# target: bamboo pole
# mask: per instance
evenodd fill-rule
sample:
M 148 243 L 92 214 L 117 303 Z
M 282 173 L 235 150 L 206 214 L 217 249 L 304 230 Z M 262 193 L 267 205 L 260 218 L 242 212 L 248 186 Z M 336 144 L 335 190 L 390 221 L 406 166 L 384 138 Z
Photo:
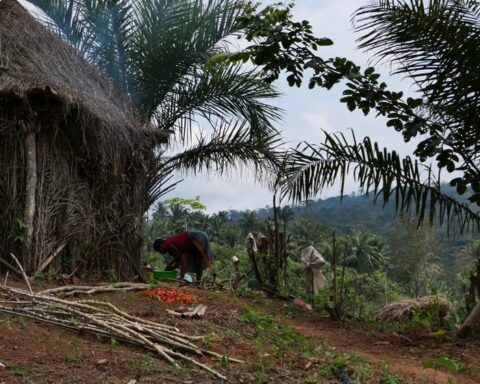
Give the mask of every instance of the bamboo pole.
M 42 272 L 55 258 L 63 249 L 66 245 L 66 243 L 63 243 L 41 264 L 35 273 L 36 274 L 38 274 Z
M 24 279 L 26 283 L 31 294 L 33 294 L 33 292 L 30 283 L 26 274 L 21 264 L 12 252 L 10 255 L 13 259 L 19 268 Z
M 36 201 L 37 174 L 36 133 L 33 131 L 28 131 L 25 135 L 25 140 L 24 144 L 25 148 L 25 161 L 26 175 L 25 198 L 25 204 L 24 223 L 26 227 L 25 232 L 23 255 L 23 265 L 28 272 L 32 272 L 34 262 L 32 253 L 33 241 L 34 219 L 35 215 Z

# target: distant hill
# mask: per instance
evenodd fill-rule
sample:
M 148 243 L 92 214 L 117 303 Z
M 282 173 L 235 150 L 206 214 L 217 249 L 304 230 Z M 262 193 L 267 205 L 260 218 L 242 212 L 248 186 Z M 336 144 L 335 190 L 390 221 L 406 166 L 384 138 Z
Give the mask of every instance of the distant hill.
M 379 199 L 375 204 L 372 194 L 351 194 L 342 198 L 339 196 L 322 199 L 313 200 L 299 206 L 293 207 L 296 218 L 311 218 L 317 220 L 326 225 L 336 229 L 339 233 L 346 234 L 350 233 L 352 229 L 359 229 L 365 231 L 371 231 L 380 234 L 388 233 L 391 227 L 392 222 L 396 219 L 397 215 L 395 211 L 395 204 L 392 200 L 386 205 Z M 480 210 L 477 206 L 469 203 L 467 199 L 468 194 L 460 196 L 456 193 L 455 189 L 447 184 L 443 184 L 442 188 L 445 193 L 464 203 L 466 203 L 474 210 Z M 273 216 L 273 211 L 271 207 L 255 209 L 260 219 L 267 219 Z M 238 221 L 242 216 L 242 211 L 231 210 L 229 213 L 230 220 L 234 222 Z
M 394 230 L 393 222 L 398 216 L 395 211 L 395 204 L 392 200 L 385 207 L 380 199 L 375 205 L 372 195 L 365 194 L 353 195 L 341 197 L 340 196 L 323 199 L 314 200 L 300 206 L 294 207 L 295 218 L 311 218 L 334 229 L 340 234 L 349 235 L 353 229 L 364 231 L 368 231 L 386 237 Z M 438 239 L 442 245 L 443 253 L 442 257 L 446 265 L 451 265 L 457 249 L 472 240 L 472 234 L 460 236 L 456 233 L 454 225 L 447 233 L 447 225 L 441 226 L 437 224 L 436 227 Z M 442 187 L 444 192 L 460 201 L 468 204 L 473 210 L 480 210 L 477 206 L 470 204 L 467 199 L 468 194 L 459 197 L 454 188 L 445 183 Z M 267 219 L 274 216 L 272 208 L 268 207 L 256 210 L 259 219 Z M 242 212 L 230 210 L 229 215 L 231 221 L 236 222 L 242 217 Z

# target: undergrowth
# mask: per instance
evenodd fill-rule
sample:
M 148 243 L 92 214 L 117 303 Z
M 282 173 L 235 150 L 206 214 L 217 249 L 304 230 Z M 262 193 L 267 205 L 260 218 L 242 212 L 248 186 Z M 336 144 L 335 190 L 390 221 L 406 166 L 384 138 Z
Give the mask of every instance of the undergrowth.
M 296 355 L 298 360 L 298 354 L 315 366 L 315 374 L 321 378 L 338 380 L 343 383 L 365 383 L 402 384 L 402 380 L 388 371 L 388 364 L 376 367 L 366 362 L 360 357 L 353 355 L 338 352 L 325 344 L 315 345 L 289 325 L 280 323 L 274 316 L 264 313 L 249 306 L 245 306 L 239 320 L 253 327 L 250 339 L 258 345 L 270 345 L 273 349 L 275 358 L 282 359 Z M 280 364 L 267 361 L 268 353 L 259 357 L 256 379 L 260 381 L 266 376 L 269 364 Z M 309 374 L 306 378 L 307 382 L 311 379 L 317 382 Z

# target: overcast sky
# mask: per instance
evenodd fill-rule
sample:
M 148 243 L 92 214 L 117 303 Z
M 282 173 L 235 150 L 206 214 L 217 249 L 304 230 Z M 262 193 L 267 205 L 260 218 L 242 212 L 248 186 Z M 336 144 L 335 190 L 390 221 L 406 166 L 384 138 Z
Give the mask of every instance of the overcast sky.
M 366 117 L 360 112 L 349 112 L 345 105 L 339 102 L 341 89 L 332 92 L 321 89 L 309 90 L 306 86 L 300 89 L 288 87 L 284 81 L 276 85 L 284 95 L 277 103 L 285 112 L 283 121 L 278 125 L 285 139 L 292 147 L 302 139 L 315 144 L 322 141 L 322 129 L 331 132 L 347 132 L 351 127 L 358 139 L 368 135 L 380 144 L 403 154 L 411 154 L 414 148 L 414 143 L 405 144 L 400 134 L 385 126 L 385 120 L 371 116 Z M 355 36 L 350 20 L 352 13 L 360 6 L 368 4 L 368 0 L 297 0 L 294 14 L 299 19 L 306 19 L 310 21 L 317 36 L 331 38 L 335 43 L 333 47 L 322 48 L 320 54 L 325 57 L 340 56 L 349 58 L 363 67 L 367 66 L 370 56 L 356 49 Z M 221 179 L 204 175 L 193 178 L 188 177 L 171 193 L 167 197 L 177 196 L 187 198 L 198 196 L 207 207 L 209 213 L 232 209 L 240 210 L 261 208 L 271 204 L 272 198 L 271 192 L 250 177 L 233 174 L 227 179 Z M 376 67 L 391 89 L 411 92 L 408 84 L 401 79 L 390 77 L 388 65 Z M 322 198 L 339 195 L 339 188 L 324 191 L 318 197 Z M 347 192 L 356 191 L 358 188 L 351 178 L 347 183 Z

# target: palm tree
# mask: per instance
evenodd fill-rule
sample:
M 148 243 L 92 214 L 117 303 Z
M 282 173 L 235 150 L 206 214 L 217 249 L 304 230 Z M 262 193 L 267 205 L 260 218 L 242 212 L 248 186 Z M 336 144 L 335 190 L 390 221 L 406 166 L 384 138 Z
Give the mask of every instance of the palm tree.
M 164 149 L 159 152 L 161 174 L 151 180 L 152 202 L 166 191 L 158 186 L 166 181 L 167 175 L 179 168 L 196 171 L 201 167 L 222 171 L 227 167 L 240 163 L 246 165 L 273 164 L 276 160 L 275 146 L 279 144 L 278 135 L 272 124 L 280 115 L 280 111 L 265 101 L 277 97 L 277 92 L 260 78 L 258 73 L 239 64 L 209 63 L 209 58 L 227 51 L 229 38 L 239 34 L 246 27 L 239 21 L 245 10 L 242 0 L 147 0 L 141 1 L 119 0 L 31 0 L 47 15 L 43 19 L 47 26 L 60 35 L 89 61 L 105 72 L 112 82 L 130 98 L 145 119 L 153 123 L 160 129 L 175 132 L 174 140 L 178 144 L 192 146 L 172 158 L 163 157 Z M 197 120 L 214 132 L 208 140 L 204 133 L 200 137 L 193 137 L 192 128 Z
M 376 236 L 369 232 L 363 232 L 354 230 L 348 240 L 351 247 L 351 256 L 346 260 L 348 265 L 354 268 L 360 273 L 371 272 L 377 269 L 380 269 L 384 266 L 386 258 L 385 251 L 385 246 L 379 237 Z
M 308 246 L 318 247 L 322 241 L 328 238 L 331 234 L 331 230 L 327 227 L 315 220 L 308 218 L 300 218 L 294 222 L 292 230 L 293 239 L 296 244 L 296 247 L 298 251 Z
M 221 211 L 211 216 L 209 222 L 209 236 L 212 241 L 222 242 L 222 234 L 225 229 L 227 225 L 228 217 L 228 213 L 225 211 Z
M 255 232 L 258 228 L 259 222 L 256 211 L 247 210 L 243 212 L 242 211 L 242 216 L 239 221 L 239 225 L 241 229 L 244 236 L 251 232 Z

